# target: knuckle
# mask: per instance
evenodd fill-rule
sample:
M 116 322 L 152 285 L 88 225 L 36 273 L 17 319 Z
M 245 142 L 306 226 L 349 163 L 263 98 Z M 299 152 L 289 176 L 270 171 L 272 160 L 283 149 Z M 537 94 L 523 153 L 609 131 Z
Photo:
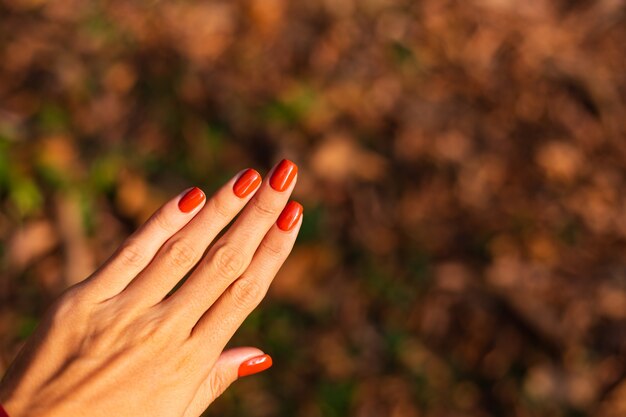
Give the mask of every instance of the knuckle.
M 72 287 L 63 293 L 51 307 L 51 316 L 54 324 L 55 323 L 67 324 L 70 319 L 75 315 L 79 315 L 82 310 L 85 303 L 85 295 L 75 287 Z
M 143 264 L 145 257 L 144 253 L 141 251 L 140 246 L 133 241 L 129 241 L 124 244 L 120 250 L 119 257 L 123 267 L 139 267 Z
M 241 251 L 229 244 L 218 247 L 215 253 L 215 263 L 221 272 L 229 276 L 237 276 L 241 274 L 245 266 L 245 257 Z
M 75 308 L 77 304 L 75 300 L 71 296 L 64 295 L 59 298 L 55 304 L 52 309 L 52 316 L 61 320 L 67 317 Z
M 218 216 L 222 218 L 232 218 L 232 210 L 228 206 L 224 200 L 216 197 L 215 197 L 210 200 L 210 205 L 213 212 Z
M 231 289 L 231 295 L 236 304 L 237 305 L 244 309 L 254 308 L 255 306 L 259 304 L 265 294 L 264 290 L 260 284 L 254 280 L 248 279 L 239 279 L 232 284 Z
M 283 245 L 265 240 L 263 240 L 260 245 L 261 251 L 269 256 L 273 259 L 282 259 L 284 256 L 284 249 Z
M 174 227 L 172 223 L 170 218 L 162 212 L 158 212 L 158 213 L 154 215 L 153 220 L 156 225 L 160 228 L 165 231 L 170 232 L 174 230 Z
M 164 332 L 159 324 L 159 320 L 155 320 L 147 323 L 138 332 L 136 338 L 136 344 L 144 346 L 158 346 L 167 340 L 169 335 Z
M 228 387 L 231 383 L 226 374 L 218 371 L 213 371 L 209 376 L 207 381 L 209 394 L 212 398 L 216 398 L 224 392 Z
M 176 266 L 183 268 L 190 267 L 193 265 L 196 258 L 195 251 L 186 241 L 181 239 L 171 242 L 167 247 L 165 256 Z
M 195 359 L 193 355 L 185 354 L 177 355 L 174 359 L 173 364 L 174 362 L 174 368 L 177 374 L 185 374 L 189 373 L 189 370 L 194 368 L 195 363 Z
M 276 215 L 278 210 L 275 206 L 259 198 L 254 198 L 251 203 L 254 210 L 259 216 L 266 217 L 272 217 Z

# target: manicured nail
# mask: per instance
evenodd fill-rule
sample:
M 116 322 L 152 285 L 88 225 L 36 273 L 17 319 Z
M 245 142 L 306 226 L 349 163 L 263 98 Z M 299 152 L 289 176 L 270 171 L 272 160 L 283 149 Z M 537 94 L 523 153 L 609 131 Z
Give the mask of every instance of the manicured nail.
M 238 376 L 241 377 L 250 375 L 258 373 L 263 371 L 271 367 L 273 363 L 272 359 L 269 355 L 265 354 L 260 356 L 255 357 L 246 361 L 241 364 L 238 370 Z
M 233 187 L 234 192 L 238 197 L 243 198 L 249 195 L 253 191 L 258 188 L 261 182 L 261 176 L 258 172 L 253 169 L 247 169 L 237 180 Z
M 289 160 L 283 159 L 276 167 L 270 179 L 270 184 L 272 188 L 278 191 L 283 191 L 287 189 L 298 172 L 298 168 L 296 164 Z
M 196 187 L 194 187 L 183 196 L 180 200 L 178 204 L 179 209 L 184 213 L 188 213 L 192 211 L 200 205 L 206 198 L 206 197 L 203 191 Z
M 303 212 L 303 208 L 302 205 L 294 201 L 290 201 L 285 207 L 281 213 L 277 221 L 277 224 L 280 229 L 284 231 L 291 231 L 298 222 Z

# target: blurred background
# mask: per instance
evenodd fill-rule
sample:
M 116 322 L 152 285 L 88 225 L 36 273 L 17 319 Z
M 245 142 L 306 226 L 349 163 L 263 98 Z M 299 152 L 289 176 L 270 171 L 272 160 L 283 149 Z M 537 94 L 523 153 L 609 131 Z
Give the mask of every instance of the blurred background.
M 374 417 L 535 416 L 539 417 L 626 416 L 626 3 L 619 0 L 467 0 L 308 0 L 148 1 L 0 0 L 0 370 L 2 374 L 55 295 L 88 275 L 162 202 L 192 184 L 210 193 L 239 170 L 251 166 L 264 173 L 284 156 L 300 164 L 300 175 L 294 198 L 305 205 L 305 221 L 297 244 L 266 299 L 237 335 L 232 345 L 256 345 L 275 357 L 272 371 L 240 381 L 211 407 L 207 416 Z

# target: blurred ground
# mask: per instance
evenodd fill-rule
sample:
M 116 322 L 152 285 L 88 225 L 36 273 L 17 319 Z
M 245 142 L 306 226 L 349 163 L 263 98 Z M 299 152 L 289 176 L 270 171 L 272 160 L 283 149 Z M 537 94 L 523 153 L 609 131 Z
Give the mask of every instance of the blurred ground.
M 626 5 L 622 0 L 443 1 L 362 0 L 102 1 L 0 0 L 0 342 L 0 373 L 5 368 L 52 298 L 68 285 L 85 277 L 166 198 L 195 183 L 209 192 L 239 170 L 250 165 L 265 171 L 283 156 L 294 159 L 302 169 L 295 197 L 305 205 L 305 223 L 297 246 L 265 302 L 236 337 L 235 343 L 258 346 L 275 356 L 271 372 L 238 382 L 208 413 L 217 416 L 391 416 L 395 417 L 512 416 L 626 416 L 626 119 Z

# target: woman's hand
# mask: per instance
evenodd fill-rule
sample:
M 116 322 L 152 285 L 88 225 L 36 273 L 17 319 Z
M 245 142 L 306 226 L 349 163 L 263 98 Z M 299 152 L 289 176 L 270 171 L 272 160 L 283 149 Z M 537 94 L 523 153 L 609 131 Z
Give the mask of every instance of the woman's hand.
M 0 401 L 11 417 L 130 416 L 171 417 L 175 416 L 196 417 L 238 377 L 265 369 L 271 365 L 271 359 L 256 348 L 223 349 L 236 330 L 264 296 L 273 278 L 291 250 L 302 222 L 302 207 L 296 202 L 287 203 L 296 181 L 297 166 L 284 159 L 273 169 L 269 181 L 262 182 L 259 174 L 251 168 L 237 175 L 208 200 L 200 189 L 194 188 L 168 202 L 134 233 L 102 267 L 86 280 L 71 288 L 56 302 L 18 356 L 0 385 Z M 240 216 L 216 242 L 216 237 L 243 208 Z M 193 269 L 188 278 L 175 293 L 167 294 Z

